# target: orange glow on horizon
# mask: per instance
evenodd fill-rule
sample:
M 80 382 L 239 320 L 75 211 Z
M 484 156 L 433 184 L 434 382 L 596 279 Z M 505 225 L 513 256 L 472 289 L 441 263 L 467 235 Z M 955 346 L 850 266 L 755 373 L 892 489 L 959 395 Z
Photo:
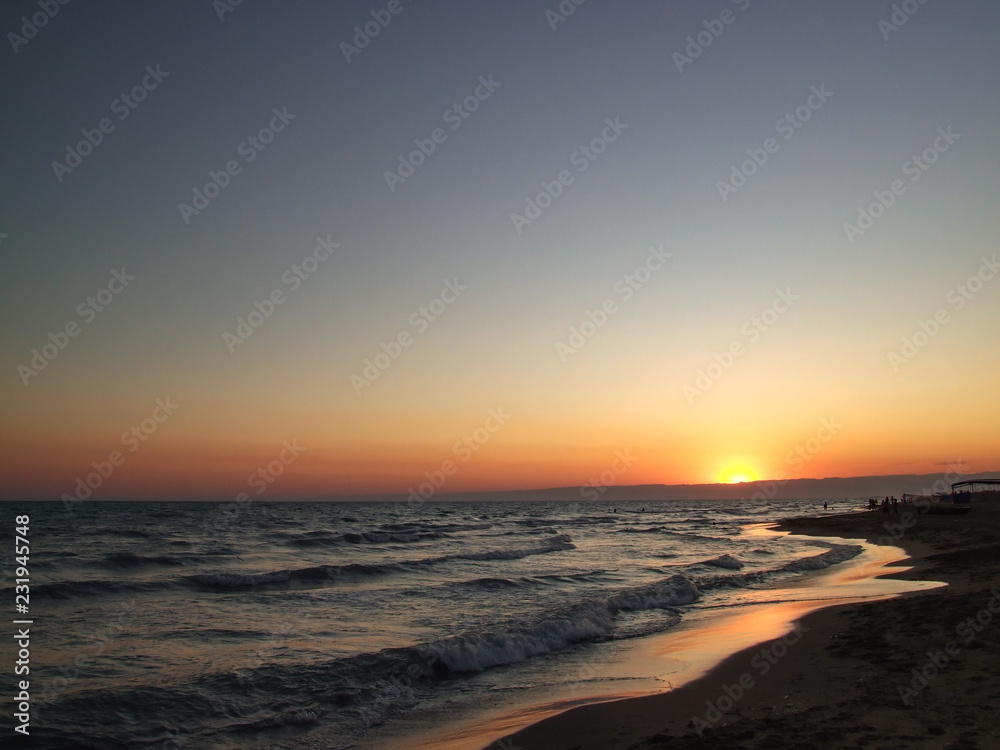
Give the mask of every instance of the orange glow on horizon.
M 722 483 L 733 484 L 756 481 L 759 477 L 753 470 L 743 465 L 734 465 L 727 468 L 721 473 L 719 479 Z

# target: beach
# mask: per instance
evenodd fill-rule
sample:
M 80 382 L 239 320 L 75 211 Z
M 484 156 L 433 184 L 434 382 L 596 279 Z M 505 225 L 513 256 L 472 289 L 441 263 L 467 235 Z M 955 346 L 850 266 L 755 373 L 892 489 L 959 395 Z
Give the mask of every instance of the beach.
M 64 508 L 30 504 L 33 533 L 46 543 L 36 554 L 40 580 L 32 588 L 32 737 L 37 746 L 112 750 L 139 747 L 396 750 L 469 750 L 477 748 L 809 747 L 827 735 L 842 747 L 925 747 L 991 747 L 991 708 L 1000 694 L 990 654 L 1000 597 L 993 594 L 1000 512 L 983 504 L 964 516 L 921 516 L 909 505 L 898 516 L 856 511 L 856 501 L 838 501 L 828 516 L 816 501 L 629 502 L 610 509 L 584 503 L 430 503 L 417 507 L 371 503 L 260 503 L 230 517 L 224 505 L 179 503 L 85 504 L 67 525 Z
M 833 536 L 901 547 L 909 555 L 908 570 L 885 569 L 888 577 L 944 582 L 948 585 L 880 601 L 827 607 L 806 615 L 783 637 L 740 650 L 694 681 L 662 694 L 582 706 L 553 716 L 494 743 L 491 747 L 549 750 L 651 750 L 661 748 L 1000 748 L 997 705 L 1000 700 L 1000 629 L 995 626 L 1000 607 L 1000 502 L 977 502 L 966 516 L 924 515 L 913 505 L 901 506 L 899 515 L 865 512 L 783 521 L 776 529 L 811 536 Z
M 21 0 L 0 5 L 10 55 L 3 84 L 7 148 L 0 149 L 0 365 L 0 597 L 8 622 L 0 640 L 0 750 L 654 750 L 658 748 L 1000 748 L 1000 403 L 994 393 L 1000 304 L 998 85 L 1000 2 L 585 2 L 431 2 L 415 0 L 116 2 Z
M 833 584 L 847 574 L 866 582 L 902 552 L 833 537 L 819 539 L 769 531 L 766 527 L 781 517 L 823 514 L 821 504 L 808 500 L 589 503 L 544 502 L 310 503 L 138 503 L 24 504 L 38 546 L 32 590 L 32 740 L 47 747 L 162 748 L 165 742 L 186 748 L 268 747 L 313 749 L 476 748 L 568 708 L 607 699 L 654 695 L 697 678 L 725 656 L 783 633 L 789 622 L 846 590 Z M 871 595 L 848 580 L 851 595 Z M 841 512 L 857 507 L 855 501 L 840 500 Z M 657 655 L 647 649 L 674 643 Z

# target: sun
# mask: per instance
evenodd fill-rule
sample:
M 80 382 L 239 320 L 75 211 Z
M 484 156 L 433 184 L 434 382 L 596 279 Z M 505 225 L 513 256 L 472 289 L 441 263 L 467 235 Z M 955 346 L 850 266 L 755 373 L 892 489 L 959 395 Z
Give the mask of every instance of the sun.
M 737 466 L 730 466 L 723 471 L 720 476 L 720 481 L 724 483 L 728 483 L 732 484 L 744 482 L 752 482 L 757 480 L 757 475 L 753 470 L 743 465 Z

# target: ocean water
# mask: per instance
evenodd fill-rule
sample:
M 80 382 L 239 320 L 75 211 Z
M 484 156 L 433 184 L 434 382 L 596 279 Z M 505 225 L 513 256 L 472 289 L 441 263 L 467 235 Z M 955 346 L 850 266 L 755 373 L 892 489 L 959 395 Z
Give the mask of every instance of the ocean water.
M 862 552 L 858 545 L 748 534 L 745 527 L 794 515 L 822 514 L 822 501 L 718 501 L 604 504 L 599 502 L 253 503 L 81 503 L 70 509 L 59 503 L 4 503 L 3 517 L 12 530 L 15 514 L 30 514 L 32 742 L 45 748 L 343 748 L 364 740 L 375 728 L 461 694 L 465 700 L 495 701 L 548 680 L 566 682 L 559 665 L 582 651 L 666 631 L 699 607 L 736 606 L 746 594 L 785 586 L 805 573 L 845 562 Z M 6 557 L 0 583 L 6 601 L 14 602 L 13 557 Z M 829 512 L 857 508 L 856 500 L 833 503 Z

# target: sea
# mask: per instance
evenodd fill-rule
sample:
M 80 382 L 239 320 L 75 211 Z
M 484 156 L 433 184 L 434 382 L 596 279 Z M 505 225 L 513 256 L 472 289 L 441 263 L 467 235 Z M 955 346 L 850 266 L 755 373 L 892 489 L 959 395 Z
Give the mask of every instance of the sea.
M 141 748 L 324 748 L 362 747 L 377 733 L 417 717 L 445 716 L 516 700 L 521 695 L 588 678 L 570 665 L 614 646 L 662 634 L 705 609 L 735 607 L 859 555 L 861 544 L 751 532 L 781 518 L 861 509 L 859 501 L 796 500 L 683 502 L 265 502 L 229 503 L 160 502 L 2 503 L 5 536 L 13 535 L 17 515 L 28 515 L 30 611 L 11 617 L 30 619 L 31 747 L 109 750 Z M 12 546 L 0 551 L 2 600 L 13 606 L 18 563 Z M 11 723 L 12 669 L 3 668 L 4 722 Z M 8 637 L 2 653 L 7 666 L 15 659 Z

